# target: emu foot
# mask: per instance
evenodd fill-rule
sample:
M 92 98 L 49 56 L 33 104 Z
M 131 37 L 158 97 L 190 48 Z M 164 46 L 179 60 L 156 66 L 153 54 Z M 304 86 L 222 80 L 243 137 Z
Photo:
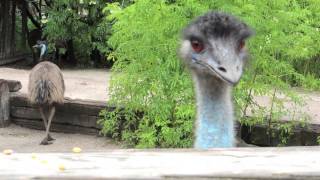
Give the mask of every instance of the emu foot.
M 40 145 L 49 145 L 53 143 L 49 141 L 47 137 L 45 138 L 41 141 Z
M 47 137 L 48 142 L 49 141 L 53 141 L 57 139 L 55 139 L 49 134 Z

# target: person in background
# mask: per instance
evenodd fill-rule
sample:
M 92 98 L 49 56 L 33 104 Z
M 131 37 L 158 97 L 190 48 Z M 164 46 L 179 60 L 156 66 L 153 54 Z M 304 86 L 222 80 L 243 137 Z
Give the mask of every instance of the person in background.
M 38 40 L 36 45 L 35 45 L 32 47 L 40 50 L 40 55 L 38 63 L 39 62 L 44 61 L 47 55 L 48 51 L 48 46 L 46 41 L 44 41 Z

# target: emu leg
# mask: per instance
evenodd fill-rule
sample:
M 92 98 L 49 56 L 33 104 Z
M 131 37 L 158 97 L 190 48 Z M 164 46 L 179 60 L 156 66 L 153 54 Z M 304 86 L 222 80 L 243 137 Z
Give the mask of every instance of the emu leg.
M 42 107 L 39 108 L 40 112 L 40 113 L 44 123 L 45 129 L 47 128 L 47 119 L 44 113 L 44 111 Z
M 47 117 L 45 115 L 44 111 L 42 107 L 39 108 L 41 116 L 43 120 L 45 128 L 46 131 L 47 128 Z M 51 141 L 55 140 L 50 134 L 50 132 L 47 137 L 48 142 L 49 141 Z
M 43 145 L 47 145 L 53 143 L 48 141 L 51 141 L 48 139 L 52 139 L 50 140 L 54 139 L 49 135 L 50 131 L 50 129 L 51 123 L 55 113 L 55 108 L 54 106 L 48 109 L 51 109 L 49 110 L 50 112 L 48 119 L 48 123 L 47 124 L 45 137 L 40 144 Z
M 55 140 L 55 139 L 50 136 L 50 128 L 52 120 L 55 114 L 55 107 L 53 107 L 55 106 L 51 107 L 51 109 L 48 119 L 48 126 L 46 131 L 48 140 L 50 141 Z

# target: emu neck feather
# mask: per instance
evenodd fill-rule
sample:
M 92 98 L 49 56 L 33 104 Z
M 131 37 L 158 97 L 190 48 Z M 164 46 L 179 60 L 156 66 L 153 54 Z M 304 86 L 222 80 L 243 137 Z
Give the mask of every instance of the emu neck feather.
M 195 147 L 199 149 L 207 149 L 217 147 L 232 147 L 234 143 L 234 134 L 233 109 L 231 97 L 231 87 L 222 81 L 217 79 L 211 75 L 194 73 L 193 75 L 196 87 L 197 101 L 197 111 L 196 132 L 197 138 L 196 136 Z

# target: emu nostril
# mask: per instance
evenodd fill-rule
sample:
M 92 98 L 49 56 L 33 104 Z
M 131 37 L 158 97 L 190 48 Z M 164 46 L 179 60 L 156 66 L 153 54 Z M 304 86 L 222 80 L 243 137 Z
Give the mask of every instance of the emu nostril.
M 223 72 L 226 72 L 226 69 L 223 67 L 219 67 L 218 69 Z

